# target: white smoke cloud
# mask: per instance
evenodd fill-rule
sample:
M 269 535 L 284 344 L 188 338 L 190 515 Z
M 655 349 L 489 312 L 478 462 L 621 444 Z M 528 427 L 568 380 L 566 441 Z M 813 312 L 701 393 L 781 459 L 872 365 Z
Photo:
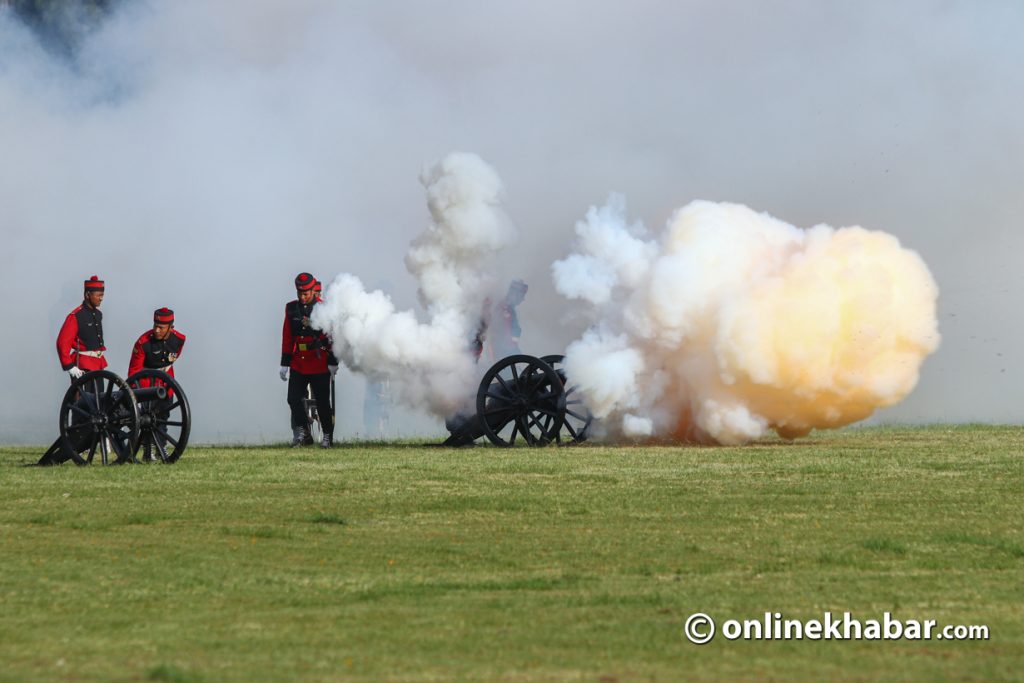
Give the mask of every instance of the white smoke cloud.
M 604 207 L 591 207 L 586 221 L 577 224 L 576 232 L 578 239 L 579 253 L 572 254 L 563 261 L 555 262 L 553 269 L 561 293 L 571 299 L 582 299 L 596 305 L 608 304 L 615 286 L 635 287 L 645 275 L 657 249 L 656 245 L 643 239 L 647 233 L 641 222 L 625 226 L 626 199 L 620 195 L 613 195 Z
M 313 310 L 313 324 L 331 335 L 336 353 L 350 369 L 380 379 L 387 378 L 398 399 L 413 407 L 427 409 L 443 417 L 465 408 L 466 401 L 474 394 L 477 370 L 469 347 L 480 323 L 482 306 L 495 283 L 496 256 L 516 239 L 516 230 L 502 206 L 504 191 L 499 175 L 475 154 L 453 152 L 420 174 L 433 222 L 411 245 L 404 261 L 419 285 L 419 297 L 430 319 L 420 323 L 413 311 L 397 311 L 389 297 L 381 291 L 367 292 L 358 278 L 346 273 L 339 275 L 324 292 L 324 302 Z
M 806 226 L 823 219 L 881 227 L 920 250 L 942 287 L 943 348 L 925 366 L 921 384 L 909 399 L 878 417 L 888 421 L 1018 420 L 1024 408 L 1023 325 L 1011 314 L 1020 298 L 1023 200 L 1018 189 L 1024 155 L 1007 153 L 1007 142 L 1022 139 L 1021 34 L 1024 18 L 1013 3 L 772 3 L 748 8 L 740 22 L 727 4 L 706 1 L 650 5 L 569 1 L 561 3 L 341 3 L 324 0 L 176 0 L 112 3 L 113 11 L 74 33 L 69 52 L 42 48 L 37 34 L 0 1 L 0 268 L 13 288 L 0 307 L 0 346 L 14 362 L 1 364 L 0 441 L 43 444 L 54 438 L 54 416 L 68 379 L 57 363 L 52 343 L 63 317 L 80 302 L 82 280 L 95 273 L 106 279 L 105 324 L 111 368 L 124 374 L 132 345 L 158 306 L 171 306 L 189 340 L 178 370 L 193 405 L 193 442 L 276 442 L 290 437 L 283 384 L 277 379 L 283 304 L 294 296 L 293 277 L 303 270 L 324 278 L 347 271 L 388 292 L 399 311 L 415 305 L 415 287 L 400 258 L 423 223 L 412 170 L 454 148 L 478 150 L 501 169 L 522 239 L 504 253 L 502 279 L 523 278 L 531 287 L 520 313 L 523 350 L 538 355 L 562 351 L 584 331 L 574 312 L 585 300 L 564 301 L 547 280 L 550 262 L 563 252 L 575 217 L 609 187 L 622 187 L 638 215 L 664 217 L 683 197 L 738 197 Z M 338 381 L 338 438 L 361 434 L 362 381 L 343 372 Z M 439 434 L 436 418 L 394 413 L 391 434 Z M 646 408 L 653 429 L 662 434 L 675 412 Z M 626 307 L 630 290 L 605 284 L 609 297 Z M 670 382 L 664 372 L 647 369 L 645 383 Z M 632 233 L 640 243 L 660 240 Z
M 415 240 L 406 256 L 406 267 L 418 282 L 421 303 L 431 312 L 456 310 L 468 313 L 472 309 L 478 312 L 483 298 L 480 294 L 494 284 L 494 266 L 497 253 L 514 242 L 517 232 L 502 206 L 504 190 L 499 174 L 475 154 L 453 152 L 421 174 L 421 182 L 426 190 L 428 206 L 433 222 L 424 233 Z
M 624 199 L 613 196 L 605 207 L 591 209 L 577 228 L 576 251 L 551 267 L 557 290 L 568 298 L 586 301 L 593 326 L 567 350 L 566 371 L 610 434 L 736 444 L 749 441 L 772 429 L 785 436 L 801 436 L 816 427 L 836 427 L 863 419 L 877 409 L 895 404 L 914 388 L 922 360 L 939 346 L 936 318 L 937 287 L 922 259 L 890 235 L 857 227 L 835 229 L 822 224 L 805 231 L 742 205 L 696 201 L 677 211 L 659 238 L 648 238 L 642 225 L 627 223 Z

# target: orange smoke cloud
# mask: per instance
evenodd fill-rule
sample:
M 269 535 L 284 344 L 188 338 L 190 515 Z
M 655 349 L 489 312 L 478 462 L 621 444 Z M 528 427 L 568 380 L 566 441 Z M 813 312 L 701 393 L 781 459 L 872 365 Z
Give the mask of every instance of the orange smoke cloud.
M 606 207 L 591 210 L 577 228 L 577 249 L 552 267 L 557 289 L 568 297 L 587 302 L 595 325 L 567 350 L 566 371 L 611 434 L 733 444 L 755 439 L 771 429 L 786 437 L 802 436 L 814 428 L 836 427 L 864 419 L 877 409 L 897 403 L 915 387 L 922 361 L 939 343 L 936 319 L 937 287 L 922 259 L 888 234 L 856 227 L 836 229 L 823 225 L 803 230 L 741 205 L 696 201 L 677 211 L 662 234 L 650 237 L 641 224 L 627 225 L 624 202 L 614 196 Z

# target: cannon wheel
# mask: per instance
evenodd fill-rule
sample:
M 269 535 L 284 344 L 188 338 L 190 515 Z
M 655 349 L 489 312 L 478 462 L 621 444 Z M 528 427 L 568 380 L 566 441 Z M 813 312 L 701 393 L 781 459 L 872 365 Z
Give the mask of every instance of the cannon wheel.
M 554 369 L 565 387 L 565 416 L 561 429 L 549 437 L 557 442 L 570 444 L 584 441 L 587 437 L 587 432 L 593 419 L 592 415 L 577 392 L 577 387 L 569 385 L 566 381 L 563 355 L 548 355 L 540 358 Z
M 494 445 L 501 447 L 513 447 L 520 436 L 528 446 L 540 446 L 548 444 L 561 428 L 564 417 L 563 386 L 556 372 L 544 361 L 528 355 L 511 355 L 494 364 L 482 378 L 477 397 L 477 413 L 483 432 Z
M 310 444 L 319 444 L 323 436 L 323 430 L 322 423 L 320 419 L 318 406 L 312 392 L 312 384 L 307 386 L 305 397 L 303 399 L 304 411 L 306 416 Z
M 64 396 L 59 413 L 59 427 L 62 446 L 71 459 L 78 465 L 90 464 L 99 449 L 103 465 L 130 463 L 137 446 L 140 434 L 140 420 L 139 409 L 133 393 L 125 381 L 112 372 L 101 370 L 87 373 L 74 381 Z M 88 449 L 88 455 L 82 455 Z
M 142 387 L 142 380 L 150 380 L 147 386 L 162 385 L 168 388 L 168 400 L 146 400 L 138 402 L 140 418 L 140 436 L 134 456 L 141 448 L 143 455 L 143 461 L 159 461 L 165 463 L 174 463 L 181 457 L 187 445 L 190 433 L 191 419 L 190 408 L 187 397 L 180 384 L 168 374 L 156 369 L 144 369 L 132 375 L 126 380 L 132 391 Z

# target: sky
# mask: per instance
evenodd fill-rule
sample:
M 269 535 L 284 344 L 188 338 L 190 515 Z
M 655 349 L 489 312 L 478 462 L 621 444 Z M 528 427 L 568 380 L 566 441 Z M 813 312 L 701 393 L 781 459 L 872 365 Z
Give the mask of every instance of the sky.
M 391 292 L 400 308 L 416 308 L 415 283 L 402 265 L 405 249 L 430 221 L 419 172 L 453 150 L 477 153 L 500 174 L 520 239 L 504 260 L 501 277 L 526 279 L 531 289 L 520 311 L 524 352 L 558 353 L 582 331 L 573 303 L 555 293 L 549 266 L 571 250 L 574 225 L 613 191 L 625 195 L 630 215 L 658 232 L 676 209 L 696 199 L 742 203 L 798 226 L 861 226 L 890 233 L 923 258 L 939 286 L 940 347 L 923 365 L 919 385 L 901 404 L 877 413 L 870 422 L 1019 422 L 1024 410 L 1022 294 L 1024 139 L 1024 6 L 1017 2 L 610 2 L 437 3 L 227 0 L 123 1 L 101 22 L 78 27 L 72 52 L 49 48 L 8 9 L 0 9 L 0 267 L 9 286 L 1 301 L 0 442 L 44 444 L 56 436 L 58 407 L 67 383 L 53 344 L 63 317 L 80 302 L 81 281 L 95 273 L 106 280 L 105 329 L 112 370 L 125 373 L 133 341 L 150 326 L 153 308 L 171 306 L 188 341 L 176 371 L 192 402 L 195 442 L 278 442 L 290 437 L 284 384 L 277 378 L 283 310 L 300 270 L 328 281 L 344 271 Z M 339 439 L 362 431 L 363 380 L 344 371 L 339 374 Z M 392 423 L 393 435 L 442 434 L 435 419 L 399 410 Z

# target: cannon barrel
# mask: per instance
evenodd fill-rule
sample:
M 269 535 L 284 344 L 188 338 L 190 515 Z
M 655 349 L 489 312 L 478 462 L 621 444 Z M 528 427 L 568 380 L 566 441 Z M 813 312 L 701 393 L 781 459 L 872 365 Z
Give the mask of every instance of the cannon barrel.
M 137 402 L 145 402 L 157 400 L 166 400 L 168 393 L 167 387 L 163 386 L 155 386 L 151 387 L 144 387 L 133 389 Z

